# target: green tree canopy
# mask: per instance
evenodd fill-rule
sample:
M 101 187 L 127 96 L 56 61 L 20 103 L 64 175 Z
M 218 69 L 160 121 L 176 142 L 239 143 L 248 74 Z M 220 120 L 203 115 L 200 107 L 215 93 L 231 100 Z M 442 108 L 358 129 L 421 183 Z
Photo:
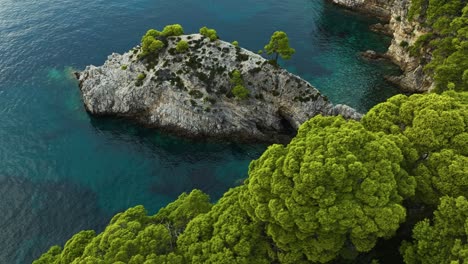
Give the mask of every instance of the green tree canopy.
M 266 264 L 273 263 L 276 258 L 269 239 L 263 232 L 263 227 L 261 223 L 253 221 L 240 206 L 239 201 L 239 194 L 243 191 L 244 187 L 238 187 L 227 191 L 210 212 L 198 216 L 191 221 L 186 230 L 180 237 L 178 241 L 178 247 L 180 252 L 184 254 L 185 259 L 185 263 L 202 264 L 208 263 L 217 264 L 249 264 L 253 263 L 260 264 Z
M 218 39 L 219 38 L 217 34 L 216 30 L 207 28 L 205 25 L 204 27 L 200 28 L 200 29 L 199 33 L 204 36 L 209 38 L 212 41 L 214 41 Z
M 401 252 L 406 264 L 432 263 L 449 264 L 468 263 L 468 202 L 465 197 L 459 196 L 458 198 L 450 197 L 443 197 L 439 206 L 435 212 L 433 222 L 426 219 L 418 223 L 413 230 L 413 240 L 410 242 L 404 242 L 401 248 Z
M 179 36 L 184 34 L 184 32 L 183 27 L 179 24 L 172 24 L 174 25 L 169 25 L 165 26 L 161 34 L 166 37 L 175 36 Z
M 251 217 L 258 221 L 265 222 L 267 226 L 267 233 L 281 250 L 280 259 L 285 263 L 293 263 L 300 261 L 327 262 L 347 251 L 368 251 L 373 248 L 378 238 L 391 237 L 405 219 L 406 211 L 402 204 L 403 199 L 414 193 L 415 181 L 400 166 L 403 160 L 402 152 L 389 136 L 368 131 L 357 121 L 346 121 L 341 117 L 328 117 L 316 116 L 302 125 L 297 135 L 287 147 L 280 145 L 273 145 L 257 160 L 251 163 L 247 183 L 247 191 L 241 199 L 241 203 Z
M 185 52 L 189 49 L 189 45 L 187 41 L 182 40 L 177 43 L 176 48 L 177 52 L 181 53 Z
M 162 41 L 158 39 L 154 35 L 157 33 L 153 33 L 156 31 L 149 30 L 145 36 L 143 36 L 141 45 L 141 49 L 142 51 L 140 56 L 141 58 L 148 57 L 154 57 L 158 55 L 159 51 L 163 49 L 165 45 Z
M 252 162 L 249 168 L 249 177 L 242 186 L 231 189 L 212 207 L 207 195 L 197 190 L 184 194 L 153 216 L 149 216 L 141 205 L 115 215 L 103 232 L 97 235 L 92 231 L 83 231 L 72 237 L 63 248 L 54 246 L 33 264 L 88 263 L 92 264 L 123 263 L 135 264 L 236 263 L 280 263 L 291 264 L 324 263 L 337 260 L 349 263 L 362 252 L 372 259 L 378 239 L 385 247 L 388 237 L 399 243 L 415 223 L 422 219 L 421 211 L 428 217 L 437 206 L 433 219 L 419 222 L 413 229 L 413 240 L 402 244 L 401 252 L 407 264 L 424 263 L 468 263 L 468 202 L 466 198 L 468 182 L 467 162 L 468 148 L 468 93 L 451 92 L 409 96 L 398 95 L 370 110 L 361 121 L 347 121 L 341 117 L 315 117 L 303 124 L 289 146 L 273 145 L 257 160 Z M 232 85 L 243 84 L 242 76 L 239 71 L 231 73 Z M 406 218 L 410 219 L 400 228 Z
M 284 59 L 290 59 L 293 54 L 295 53 L 295 49 L 294 49 L 289 46 L 289 39 L 286 33 L 282 31 L 275 31 L 271 37 L 270 41 L 264 48 L 268 55 L 269 54 L 276 53 L 275 62 L 277 62 L 279 56 Z
M 412 55 L 419 55 L 423 52 L 429 51 L 431 55 L 431 61 L 425 66 L 425 70 L 431 74 L 434 78 L 436 86 L 436 91 L 441 92 L 449 89 L 453 89 L 459 91 L 468 91 L 468 51 L 468 5 L 466 1 L 454 0 L 412 0 L 409 15 L 409 19 L 416 19 L 425 26 L 431 28 L 431 33 L 423 35 L 418 39 L 413 47 L 410 47 Z
M 407 96 L 401 95 L 393 97 L 386 102 L 378 105 L 370 110 L 364 117 L 362 122 L 367 129 L 374 131 L 383 131 L 388 134 L 403 135 L 409 140 L 405 145 L 409 151 L 405 151 L 406 169 L 416 177 L 418 184 L 416 198 L 428 204 L 437 205 L 441 196 L 448 195 L 455 197 L 468 193 L 468 178 L 467 167 L 468 161 L 467 157 L 468 153 L 468 93 L 447 92 L 441 95 L 436 94 Z

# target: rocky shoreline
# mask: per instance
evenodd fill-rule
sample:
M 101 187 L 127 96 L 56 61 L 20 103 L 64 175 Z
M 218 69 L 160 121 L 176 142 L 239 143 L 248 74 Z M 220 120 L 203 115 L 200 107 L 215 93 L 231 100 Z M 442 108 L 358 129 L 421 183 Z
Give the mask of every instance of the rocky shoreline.
M 278 142 L 290 139 L 301 124 L 315 115 L 341 115 L 350 119 L 360 119 L 362 115 L 346 105 L 334 105 L 316 89 L 306 81 L 280 68 L 259 55 L 221 40 L 213 41 L 199 34 L 167 37 L 167 44 L 155 63 L 138 59 L 141 49 L 137 47 L 124 54 L 112 54 L 102 66 L 88 66 L 84 71 L 76 73 L 85 106 L 88 112 L 94 115 L 106 115 L 123 117 L 133 119 L 142 124 L 191 138 L 201 138 L 228 139 L 238 141 Z M 236 98 L 232 93 L 231 73 L 235 70 L 239 71 L 250 94 L 247 99 Z M 189 45 L 187 52 L 177 52 L 175 47 L 179 41 L 187 41 Z
M 410 0 L 330 0 L 335 4 L 380 18 L 382 22 L 375 25 L 371 26 L 371 30 L 387 35 L 392 36 L 392 42 L 385 56 L 400 67 L 404 73 L 400 76 L 389 76 L 385 79 L 399 86 L 403 92 L 418 93 L 429 91 L 433 88 L 433 81 L 430 76 L 424 73 L 422 66 L 417 58 L 410 56 L 409 47 L 414 44 L 419 37 L 428 31 L 424 27 L 417 22 L 412 22 L 408 20 L 408 14 L 410 6 Z M 430 54 L 426 54 L 425 59 L 430 61 Z

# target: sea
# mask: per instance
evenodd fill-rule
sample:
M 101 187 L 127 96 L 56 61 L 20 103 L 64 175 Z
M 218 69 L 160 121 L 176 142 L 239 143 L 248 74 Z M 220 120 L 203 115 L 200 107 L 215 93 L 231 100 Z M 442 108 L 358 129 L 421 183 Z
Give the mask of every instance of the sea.
M 290 60 L 279 62 L 282 66 L 310 82 L 333 102 L 347 104 L 364 113 L 373 106 L 398 93 L 398 89 L 384 81 L 383 75 L 399 73 L 399 69 L 390 63 L 363 60 L 358 53 L 370 49 L 385 53 L 390 43 L 390 38 L 371 32 L 368 25 L 378 22 L 372 18 L 350 12 L 321 0 L 291 0 L 287 1 L 265 0 L 132 0 L 59 0 L 0 0 L 0 263 L 17 264 L 30 263 L 53 245 L 62 245 L 75 233 L 84 229 L 102 230 L 114 214 L 142 203 L 151 215 L 183 193 L 196 188 L 208 193 L 214 203 L 227 190 L 242 183 L 247 176 L 250 161 L 259 157 L 268 145 L 183 139 L 121 119 L 92 117 L 85 111 L 73 72 L 84 69 L 88 65 L 101 65 L 112 52 L 123 53 L 138 44 L 143 34 L 150 28 L 161 29 L 168 24 L 180 23 L 187 33 L 196 33 L 202 25 L 214 28 L 222 39 L 230 42 L 236 40 L 242 47 L 255 51 L 262 49 L 274 31 L 281 30 L 286 32 L 296 53 Z

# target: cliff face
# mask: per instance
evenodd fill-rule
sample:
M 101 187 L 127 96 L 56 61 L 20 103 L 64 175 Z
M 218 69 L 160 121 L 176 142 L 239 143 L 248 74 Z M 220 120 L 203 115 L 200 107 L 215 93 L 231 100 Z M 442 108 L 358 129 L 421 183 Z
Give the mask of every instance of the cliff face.
M 381 18 L 389 22 L 389 28 L 393 36 L 392 42 L 387 53 L 388 57 L 403 70 L 403 75 L 395 77 L 388 77 L 388 80 L 400 86 L 403 91 L 412 92 L 423 92 L 432 89 L 433 82 L 431 78 L 423 72 L 423 66 L 421 66 L 419 59 L 410 56 L 408 47 L 415 43 L 419 36 L 428 32 L 417 22 L 411 22 L 407 19 L 411 1 L 409 0 L 331 0 L 336 4 L 341 5 L 356 10 L 366 12 Z M 423 56 L 430 61 L 430 54 Z
M 423 67 L 418 58 L 410 56 L 408 47 L 414 44 L 419 37 L 428 32 L 417 22 L 410 22 L 408 19 L 408 13 L 410 6 L 410 0 L 395 0 L 391 9 L 391 13 L 390 28 L 394 31 L 392 42 L 387 53 L 394 63 L 400 66 L 403 71 L 403 75 L 395 78 L 389 79 L 399 85 L 404 91 L 413 92 L 422 92 L 430 90 L 432 88 L 433 82 L 431 78 L 423 72 Z M 427 60 L 430 60 L 430 54 L 423 55 Z
M 128 117 L 147 125 L 164 129 L 186 136 L 195 137 L 209 137 L 248 140 L 274 141 L 292 135 L 299 125 L 317 114 L 330 115 L 342 114 L 346 118 L 360 119 L 361 115 L 348 106 L 340 105 L 334 106 L 306 81 L 282 69 L 275 67 L 262 57 L 249 51 L 219 40 L 214 42 L 198 34 L 167 38 L 167 46 L 160 54 L 155 66 L 149 66 L 146 62 L 136 59 L 141 49 L 137 48 L 122 55 L 112 54 L 101 67 L 88 66 L 84 71 L 77 73 L 85 106 L 90 113 L 98 115 L 110 115 Z M 246 87 L 250 92 L 249 98 L 242 100 L 233 97 L 230 91 L 234 85 L 230 82 L 230 73 L 236 69 L 241 72 Z M 189 51 L 179 54 L 174 48 L 181 39 L 189 42 Z
M 378 17 L 384 20 L 388 21 L 391 16 L 391 8 L 394 0 L 332 0 L 332 2 L 338 5 L 342 6 L 358 11 L 364 12 Z

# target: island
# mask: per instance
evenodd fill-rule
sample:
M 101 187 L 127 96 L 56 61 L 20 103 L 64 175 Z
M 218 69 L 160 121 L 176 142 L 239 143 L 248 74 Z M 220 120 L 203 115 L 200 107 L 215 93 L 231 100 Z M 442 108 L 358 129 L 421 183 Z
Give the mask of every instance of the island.
M 219 138 L 246 141 L 257 141 L 275 142 L 291 138 L 303 122 L 317 115 L 341 115 L 349 119 L 360 119 L 361 115 L 353 109 L 345 105 L 334 105 L 307 81 L 283 69 L 273 60 L 268 60 L 260 55 L 239 47 L 238 42 L 230 43 L 220 40 L 213 29 L 201 28 L 201 34 L 182 35 L 183 29 L 178 25 L 169 25 L 161 32 L 151 29 L 143 38 L 142 44 L 124 54 L 111 54 L 102 67 L 88 66 L 84 71 L 76 73 L 86 109 L 90 114 L 117 116 L 130 118 L 148 126 L 154 127 L 183 136 L 197 138 Z M 277 36 L 285 38 L 280 31 Z

